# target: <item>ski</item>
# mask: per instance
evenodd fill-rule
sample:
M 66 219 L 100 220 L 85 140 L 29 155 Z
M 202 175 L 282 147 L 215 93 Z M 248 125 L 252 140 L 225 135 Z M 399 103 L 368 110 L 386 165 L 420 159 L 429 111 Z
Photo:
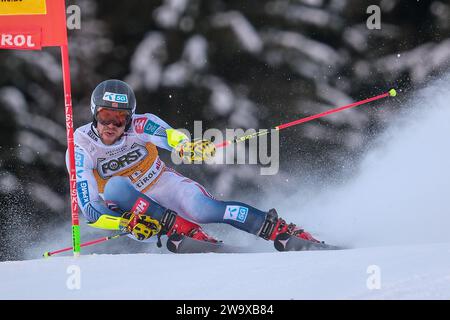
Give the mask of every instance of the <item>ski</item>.
M 274 245 L 277 251 L 299 251 L 320 250 L 340 250 L 345 248 L 319 242 L 319 243 L 302 239 L 296 236 L 293 236 L 286 233 L 282 233 L 277 236 L 274 242 Z
M 221 242 L 210 242 L 199 240 L 194 239 L 183 235 L 177 234 L 172 234 L 168 239 L 166 244 L 169 251 L 176 253 L 238 253 L 251 252 L 250 250 L 244 247 L 240 247 L 228 245 Z
M 222 242 L 210 242 L 198 240 L 179 234 L 173 234 L 168 239 L 166 244 L 169 251 L 182 254 L 187 253 L 243 253 L 256 252 L 249 248 L 229 245 Z M 274 242 L 275 250 L 282 251 L 300 251 L 323 250 L 340 250 L 345 248 L 336 246 L 320 242 L 320 243 L 309 241 L 284 233 L 279 235 L 278 235 Z

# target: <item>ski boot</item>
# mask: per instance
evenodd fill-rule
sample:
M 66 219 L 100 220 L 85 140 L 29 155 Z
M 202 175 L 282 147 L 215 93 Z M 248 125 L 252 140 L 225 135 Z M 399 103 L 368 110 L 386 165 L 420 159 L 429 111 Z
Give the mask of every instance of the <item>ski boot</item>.
M 321 243 L 320 241 L 314 238 L 311 234 L 291 223 L 287 224 L 283 219 L 279 218 L 277 213 L 275 209 L 270 209 L 267 214 L 266 219 L 261 229 L 259 236 L 265 239 L 274 241 L 281 236 L 287 237 L 288 236 L 294 236 L 304 240 L 309 241 L 316 243 Z
M 161 229 L 160 235 L 166 235 L 170 237 L 177 234 L 182 236 L 186 236 L 197 240 L 211 242 L 216 243 L 219 241 L 214 238 L 210 236 L 197 224 L 185 219 L 173 211 L 167 210 L 164 214 L 160 222 L 162 226 L 162 231 Z

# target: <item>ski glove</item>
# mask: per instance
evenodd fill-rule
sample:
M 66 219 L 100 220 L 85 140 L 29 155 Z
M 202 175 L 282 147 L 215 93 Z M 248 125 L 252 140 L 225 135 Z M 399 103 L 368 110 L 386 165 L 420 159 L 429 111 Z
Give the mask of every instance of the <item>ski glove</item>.
M 161 229 L 161 225 L 157 220 L 153 219 L 149 216 L 143 215 L 138 216 L 130 212 L 125 212 L 122 216 L 122 221 L 121 226 L 122 230 L 126 232 L 130 232 L 136 239 L 141 241 L 150 238 L 150 237 L 159 233 Z
M 212 158 L 215 156 L 216 150 L 215 144 L 208 140 L 202 140 L 198 139 L 191 142 L 187 140 L 178 145 L 175 150 L 181 158 L 189 163 L 196 161 L 204 161 Z

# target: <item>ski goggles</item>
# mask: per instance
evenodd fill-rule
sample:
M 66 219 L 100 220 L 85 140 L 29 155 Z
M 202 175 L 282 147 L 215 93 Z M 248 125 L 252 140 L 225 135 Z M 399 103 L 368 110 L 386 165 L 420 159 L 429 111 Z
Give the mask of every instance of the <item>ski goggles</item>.
M 99 124 L 106 126 L 112 124 L 116 127 L 123 127 L 127 124 L 130 119 L 130 112 L 125 110 L 115 110 L 99 107 L 96 114 L 96 119 Z

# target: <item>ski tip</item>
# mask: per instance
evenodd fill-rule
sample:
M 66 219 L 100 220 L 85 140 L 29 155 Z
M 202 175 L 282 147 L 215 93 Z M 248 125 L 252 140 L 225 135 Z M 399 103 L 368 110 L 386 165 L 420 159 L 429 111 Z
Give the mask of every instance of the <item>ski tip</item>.
M 392 98 L 393 97 L 397 96 L 397 91 L 396 90 L 392 88 L 392 89 L 389 90 L 389 94 Z
M 282 252 L 285 251 L 302 251 L 325 250 L 340 250 L 344 248 L 336 246 L 324 243 L 325 242 L 317 242 L 309 241 L 290 235 L 286 233 L 282 233 L 277 236 L 274 242 L 275 249 Z
M 43 257 L 45 258 L 49 258 L 51 256 L 50 252 L 46 251 L 48 252 L 44 252 Z

